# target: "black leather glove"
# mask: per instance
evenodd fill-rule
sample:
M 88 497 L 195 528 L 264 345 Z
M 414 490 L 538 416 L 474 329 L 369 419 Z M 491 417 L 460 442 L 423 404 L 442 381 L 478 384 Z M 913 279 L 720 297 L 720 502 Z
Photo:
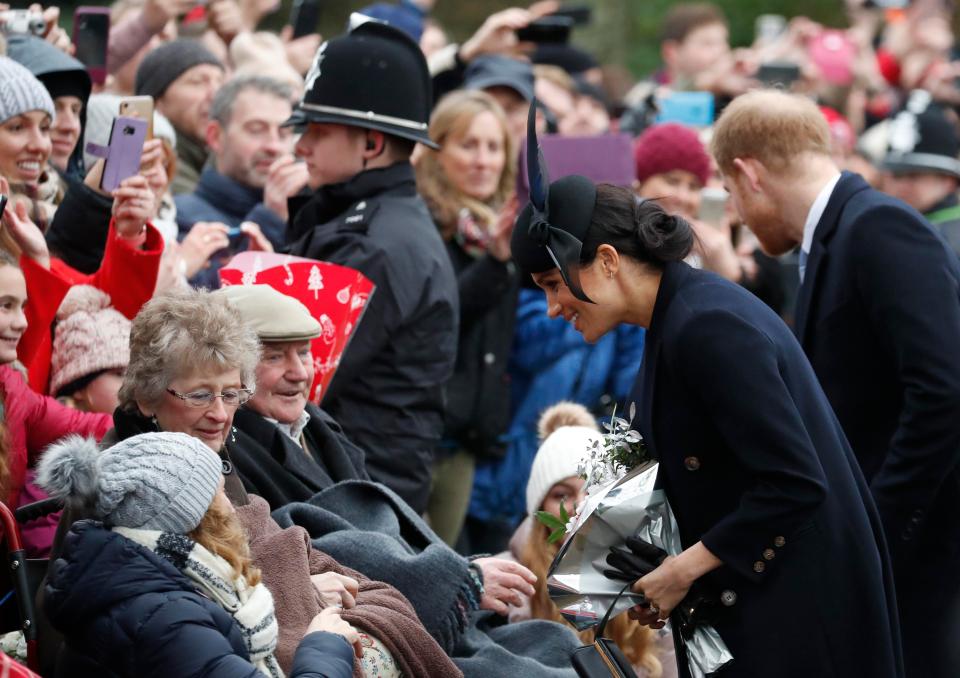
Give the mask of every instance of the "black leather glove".
M 674 623 L 674 627 L 685 640 L 689 640 L 697 626 L 715 623 L 717 613 L 720 609 L 719 601 L 713 597 L 698 594 L 691 590 L 677 606 L 671 615 L 671 619 Z
M 604 575 L 608 578 L 625 582 L 638 580 L 658 567 L 669 554 L 662 549 L 632 536 L 625 540 L 626 548 L 618 546 L 611 547 L 605 561 L 612 569 L 604 570 Z

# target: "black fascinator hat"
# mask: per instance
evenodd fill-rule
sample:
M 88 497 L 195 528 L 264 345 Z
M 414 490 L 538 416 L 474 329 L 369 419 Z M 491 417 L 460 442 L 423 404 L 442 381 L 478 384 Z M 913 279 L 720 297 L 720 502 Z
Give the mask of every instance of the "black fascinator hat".
M 579 268 L 582 244 L 590 224 L 596 202 L 596 185 L 589 179 L 579 175 L 566 176 L 550 184 L 546 165 L 536 134 L 536 98 L 529 111 L 526 149 L 530 191 L 530 201 L 518 216 L 511 242 L 513 258 L 526 273 L 539 273 L 558 268 L 564 282 L 576 298 L 586 302 L 593 303 L 583 292 L 579 282 Z

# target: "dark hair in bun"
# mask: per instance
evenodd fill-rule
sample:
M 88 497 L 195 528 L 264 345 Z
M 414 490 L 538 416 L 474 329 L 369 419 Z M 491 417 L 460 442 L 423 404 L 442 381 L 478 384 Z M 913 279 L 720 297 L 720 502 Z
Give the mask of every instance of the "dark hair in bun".
M 608 184 L 598 184 L 596 202 L 581 252 L 581 264 L 590 264 L 595 258 L 598 247 L 603 244 L 609 244 L 621 254 L 660 269 L 668 262 L 679 261 L 687 257 L 694 243 L 694 233 L 690 224 L 681 217 L 667 214 L 655 201 L 639 199 L 628 189 Z

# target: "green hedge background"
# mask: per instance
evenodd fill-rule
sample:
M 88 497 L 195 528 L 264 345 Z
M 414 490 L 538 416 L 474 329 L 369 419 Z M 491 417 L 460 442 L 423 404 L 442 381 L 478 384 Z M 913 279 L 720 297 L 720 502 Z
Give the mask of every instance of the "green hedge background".
M 667 0 L 568 0 L 567 4 L 592 6 L 594 14 L 593 25 L 575 29 L 573 41 L 595 53 L 603 63 L 613 63 L 626 66 L 636 78 L 655 70 L 659 60 L 657 40 L 658 28 L 661 18 L 674 2 Z M 721 5 L 730 23 L 732 45 L 748 45 L 753 39 L 755 18 L 761 14 L 782 14 L 788 17 L 802 14 L 829 25 L 843 25 L 842 0 L 721 0 Z M 460 41 L 469 36 L 489 14 L 500 9 L 524 4 L 522 0 L 437 0 L 433 15 L 453 40 Z M 324 35 L 333 35 L 342 31 L 350 13 L 375 0 L 325 0 L 322 11 L 321 28 Z M 287 21 L 291 0 L 283 0 L 281 8 L 263 22 L 263 27 L 278 29 Z M 83 4 L 109 4 L 68 0 L 59 4 L 63 9 L 63 25 L 70 27 L 73 6 Z M 17 7 L 27 3 L 12 3 Z

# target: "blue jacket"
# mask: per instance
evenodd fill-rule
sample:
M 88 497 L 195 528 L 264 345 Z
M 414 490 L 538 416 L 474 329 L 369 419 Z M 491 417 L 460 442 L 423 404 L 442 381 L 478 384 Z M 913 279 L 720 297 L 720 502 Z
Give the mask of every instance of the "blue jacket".
M 164 558 L 90 520 L 77 522 L 65 538 L 62 556 L 55 562 L 46 590 L 45 606 L 48 619 L 65 637 L 69 659 L 63 661 L 70 676 L 129 676 L 137 678 L 264 678 L 250 662 L 240 628 L 229 613 L 213 601 L 197 592 L 191 581 Z M 340 636 L 317 631 L 306 636 L 296 651 L 291 678 L 350 678 L 353 674 L 353 648 Z
M 477 465 L 469 513 L 478 520 L 518 523 L 526 513 L 525 494 L 531 466 L 539 446 L 537 426 L 540 415 L 546 408 L 562 400 L 571 400 L 592 407 L 597 405 L 604 394 L 609 394 L 622 406 L 636 375 L 643 352 L 644 329 L 636 326 L 621 326 L 592 345 L 585 342 L 579 332 L 561 318 L 548 319 L 546 299 L 541 289 L 520 289 L 514 341 L 510 363 L 512 420 L 507 437 L 508 448 L 504 459 Z
M 263 189 L 246 186 L 221 174 L 213 166 L 207 166 L 203 171 L 194 192 L 175 196 L 180 239 L 184 238 L 196 222 L 221 222 L 232 228 L 239 227 L 245 220 L 257 223 L 268 240 L 278 249 L 285 243 L 286 222 L 278 215 L 263 204 Z M 235 254 L 246 249 L 246 236 L 240 235 L 231 237 L 231 247 L 211 258 L 209 267 L 199 272 L 191 281 L 195 285 L 213 288 L 219 287 L 218 270 Z

